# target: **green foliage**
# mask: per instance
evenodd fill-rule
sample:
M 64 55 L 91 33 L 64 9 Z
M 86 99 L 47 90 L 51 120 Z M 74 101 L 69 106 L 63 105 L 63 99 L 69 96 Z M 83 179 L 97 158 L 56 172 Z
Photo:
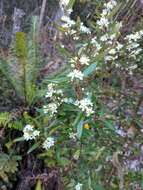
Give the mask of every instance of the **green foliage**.
M 26 38 L 26 34 L 22 32 L 17 32 L 16 34 L 15 41 L 11 54 L 6 58 L 0 58 L 0 69 L 12 86 L 21 100 L 25 102 L 25 104 L 31 105 L 34 101 L 36 94 L 37 89 L 36 84 L 37 79 L 39 72 L 40 64 L 38 57 L 38 46 L 36 40 L 36 27 L 35 29 L 36 18 L 33 18 L 33 23 L 32 27 L 31 32 L 28 38 Z
M 42 190 L 42 187 L 40 179 L 39 181 L 38 179 L 35 190 Z
M 19 120 L 15 118 L 16 119 L 13 118 L 11 113 L 7 112 L 1 112 L 0 115 L 0 127 L 9 128 L 18 130 L 22 130 L 23 129 L 23 125 L 22 121 Z
M 16 171 L 17 173 L 18 168 L 17 168 L 18 166 L 18 162 L 16 161 L 20 160 L 20 156 L 16 156 L 15 154 L 15 156 L 11 156 L 7 154 L 1 153 L 0 156 L 0 179 L 6 181 L 4 182 L 9 182 L 9 175 L 14 174 Z
M 7 124 L 7 122 L 8 124 L 11 119 L 11 114 L 7 112 L 3 112 L 1 113 L 0 114 L 0 128 L 2 126 L 6 126 Z
M 18 58 L 21 58 L 21 61 L 27 58 L 27 51 L 26 38 L 25 33 L 21 32 L 17 32 L 16 34 L 15 45 L 16 54 Z
M 67 19 L 67 23 L 59 28 L 62 28 L 61 32 L 65 31 L 66 37 L 70 41 L 72 48 L 68 48 L 62 44 L 57 45 L 61 54 L 66 60 L 67 64 L 63 70 L 53 75 L 48 75 L 41 84 L 37 83 L 37 79 L 40 65 L 43 60 L 37 59 L 38 52 L 36 26 L 38 24 L 36 16 L 33 21 L 33 26 L 28 37 L 23 32 L 17 33 L 12 52 L 8 59 L 1 58 L 0 68 L 3 73 L 10 82 L 20 98 L 25 103 L 14 113 L 5 112 L 0 114 L 0 121 L 2 141 L 2 152 L 0 156 L 0 175 L 2 180 L 8 182 L 9 176 L 15 172 L 19 175 L 17 169 L 19 157 L 14 155 L 22 155 L 24 166 L 19 165 L 19 170 L 26 170 L 33 175 L 36 190 L 42 190 L 46 183 L 45 171 L 59 169 L 61 177 L 65 190 L 95 190 L 93 189 L 102 190 L 131 189 L 132 186 L 138 173 L 138 168 L 133 168 L 125 163 L 132 161 L 132 158 L 139 158 L 143 155 L 140 148 L 142 145 L 142 119 L 139 114 L 142 101 L 142 87 L 136 87 L 138 81 L 133 80 L 134 77 L 141 78 L 138 66 L 142 58 L 140 42 L 142 41 L 143 31 L 133 32 L 130 36 L 121 34 L 122 25 L 116 21 L 116 16 L 122 4 L 114 5 L 111 11 L 107 10 L 100 15 L 102 2 L 100 2 L 96 13 L 94 13 L 93 19 L 87 21 L 92 30 L 83 25 L 79 17 L 76 21 Z M 68 6 L 72 7 L 75 1 L 70 1 Z M 132 171 L 135 176 L 130 178 Z M 112 8 L 112 3 L 107 5 Z M 39 100 L 37 96 L 43 97 Z M 96 4 L 100 1 L 93 1 Z M 141 182 L 140 176 L 138 181 Z

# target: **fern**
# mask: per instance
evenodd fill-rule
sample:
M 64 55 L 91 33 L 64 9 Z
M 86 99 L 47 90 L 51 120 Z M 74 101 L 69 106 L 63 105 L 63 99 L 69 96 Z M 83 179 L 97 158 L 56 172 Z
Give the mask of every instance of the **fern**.
M 6 182 L 9 182 L 9 174 L 13 174 L 18 170 L 17 166 L 18 168 L 18 163 L 17 161 L 21 159 L 20 156 L 9 156 L 8 154 L 2 153 L 0 155 L 0 179 L 1 179 Z
M 35 16 L 35 18 L 33 18 L 33 26 L 30 33 L 29 38 L 26 38 L 26 37 L 25 33 L 21 32 L 17 32 L 16 34 L 15 41 L 12 52 L 9 54 L 8 58 L 0 58 L 0 69 L 12 86 L 16 92 L 19 97 L 24 101 L 25 105 L 31 105 L 36 96 L 37 87 L 36 86 L 36 82 L 40 65 L 40 61 L 38 59 L 38 49 L 36 39 L 36 25 L 37 21 Z
M 13 120 L 12 115 L 10 113 L 6 112 L 2 112 L 1 114 L 0 112 L 0 127 L 4 127 L 12 129 L 15 129 L 21 131 L 23 128 L 23 124 L 21 120 L 17 119 Z
M 7 127 L 13 129 L 21 131 L 23 130 L 23 125 L 21 121 L 19 120 L 15 120 L 17 121 L 13 121 L 9 123 L 8 123 Z
M 4 113 L 0 113 L 0 127 L 3 126 L 5 126 L 10 122 L 11 118 L 11 114 L 7 112 L 2 112 Z

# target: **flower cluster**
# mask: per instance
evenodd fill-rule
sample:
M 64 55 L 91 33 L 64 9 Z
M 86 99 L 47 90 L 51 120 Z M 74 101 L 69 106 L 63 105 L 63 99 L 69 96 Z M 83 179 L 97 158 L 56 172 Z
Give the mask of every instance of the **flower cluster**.
M 80 24 L 80 31 L 83 33 L 90 34 L 91 33 L 90 29 L 86 27 L 83 23 L 82 21 Z
M 75 79 L 83 80 L 84 75 L 80 70 L 76 69 L 75 69 L 72 71 L 67 75 L 71 80 L 72 81 Z
M 110 61 L 115 61 L 118 57 L 122 48 L 123 48 L 123 44 L 119 43 L 121 42 L 116 41 L 116 42 L 112 48 L 110 47 L 108 52 L 105 58 L 105 62 Z
M 61 26 L 64 28 L 68 29 L 75 25 L 75 21 L 69 18 L 71 17 L 65 15 L 63 16 L 62 16 L 61 20 L 65 23 Z
M 70 72 L 67 76 L 70 77 L 71 81 L 75 80 L 73 79 L 83 80 L 84 76 L 84 75 L 81 70 L 77 69 L 76 66 L 77 64 L 83 66 L 89 65 L 90 61 L 89 57 L 84 54 L 80 55 L 82 56 L 72 58 L 70 61 L 72 69 L 73 67 L 74 69 L 74 70 Z
M 48 85 L 48 89 L 45 96 L 46 98 L 50 98 L 54 96 L 52 95 L 61 95 L 62 97 L 63 93 L 61 89 L 56 89 L 57 85 L 52 83 L 51 83 L 49 84 Z
M 80 100 L 77 100 L 75 103 L 75 105 L 79 107 L 82 111 L 86 113 L 87 116 L 89 116 L 94 113 L 93 106 L 93 104 L 90 99 L 86 98 Z
M 127 44 L 127 49 L 129 53 L 129 57 L 136 59 L 136 56 L 140 54 L 142 50 L 142 48 L 140 48 L 140 44 L 137 42 L 142 38 L 143 34 L 143 30 L 141 30 L 133 34 L 131 34 L 126 36 Z
M 44 111 L 45 114 L 50 113 L 51 115 L 55 115 L 53 114 L 57 113 L 57 110 L 59 106 L 59 103 L 55 103 L 54 102 L 50 103 L 48 105 L 44 105 L 43 107 Z
M 64 15 L 63 17 L 62 15 L 61 21 L 63 21 L 62 27 L 66 29 L 67 33 L 66 34 L 74 35 L 73 39 L 79 39 L 79 37 L 75 34 L 77 33 L 75 29 L 76 27 L 76 22 L 69 17 L 71 16 L 68 16 Z M 89 28 L 85 26 L 83 22 L 80 23 L 79 31 L 84 34 L 90 34 L 91 32 Z
M 51 82 L 48 86 L 48 89 L 46 93 L 45 98 L 49 99 L 49 103 L 48 104 L 43 106 L 44 113 L 46 114 L 48 113 L 53 116 L 56 112 L 57 114 L 57 110 L 61 103 L 61 101 L 60 101 L 63 95 L 63 93 L 61 89 L 57 89 L 57 85 L 52 83 Z
M 25 140 L 28 141 L 29 140 L 36 139 L 37 135 L 38 137 L 40 133 L 40 131 L 36 130 L 35 131 L 33 126 L 28 124 L 28 125 L 25 126 L 23 130 L 24 135 L 23 135 Z
M 43 146 L 43 148 L 47 150 L 51 148 L 53 145 L 54 147 L 55 141 L 53 137 L 49 137 L 44 141 Z
M 36 137 L 38 137 L 40 135 L 40 131 L 36 130 L 35 131 L 33 126 L 28 124 L 28 125 L 25 126 L 23 130 L 24 135 L 23 136 L 26 141 L 33 140 L 34 139 L 35 141 Z M 48 137 L 43 143 L 43 148 L 47 150 L 51 148 L 53 145 L 54 147 L 55 142 L 53 137 Z
M 109 2 L 104 4 L 104 8 L 101 14 L 101 16 L 100 20 L 97 21 L 97 25 L 98 25 L 100 29 L 107 28 L 108 28 L 108 27 L 110 23 L 109 19 L 108 21 L 108 16 L 111 12 L 114 7 L 116 6 L 117 2 L 114 0 L 110 0 Z
M 79 60 L 80 64 L 83 65 L 89 65 L 90 60 L 89 57 L 85 56 L 87 55 L 82 55 Z

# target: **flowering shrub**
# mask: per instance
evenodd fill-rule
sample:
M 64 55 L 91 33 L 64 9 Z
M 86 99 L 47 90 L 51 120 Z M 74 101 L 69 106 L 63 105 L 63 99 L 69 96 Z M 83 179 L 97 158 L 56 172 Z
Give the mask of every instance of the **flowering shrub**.
M 65 58 L 67 64 L 65 70 L 59 74 L 45 78 L 44 89 L 44 95 L 40 103 L 36 108 L 36 115 L 32 116 L 25 111 L 23 115 L 23 132 L 21 138 L 13 141 L 12 144 L 21 141 L 25 141 L 29 144 L 27 152 L 29 154 L 33 153 L 40 159 L 44 161 L 45 165 L 49 167 L 59 167 L 61 176 L 64 184 L 64 189 L 72 190 L 115 189 L 125 189 L 127 181 L 124 177 L 130 168 L 125 168 L 125 164 L 124 159 L 129 156 L 124 154 L 125 148 L 125 141 L 135 135 L 132 129 L 136 130 L 130 117 L 123 116 L 123 124 L 130 124 L 131 128 L 119 127 L 118 122 L 120 122 L 122 111 L 120 107 L 125 103 L 116 100 L 120 93 L 122 99 L 123 87 L 123 79 L 125 74 L 129 77 L 133 77 L 138 67 L 138 63 L 141 59 L 142 47 L 139 45 L 143 35 L 143 30 L 128 34 L 123 37 L 121 30 L 123 26 L 121 22 L 117 22 L 115 18 L 114 11 L 119 4 L 114 0 L 111 0 L 103 5 L 103 9 L 95 25 L 91 25 L 90 21 L 88 28 L 79 18 L 75 21 L 65 14 L 61 19 L 63 25 L 59 27 L 73 45 L 72 50 L 62 44 L 58 45 L 59 50 Z M 123 161 L 120 162 L 119 156 L 121 156 Z M 67 13 L 72 12 L 68 8 Z

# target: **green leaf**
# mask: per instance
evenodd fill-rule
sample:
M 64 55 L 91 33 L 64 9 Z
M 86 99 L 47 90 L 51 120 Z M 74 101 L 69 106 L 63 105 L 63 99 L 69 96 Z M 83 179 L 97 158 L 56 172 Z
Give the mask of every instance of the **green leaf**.
M 77 135 L 78 139 L 80 139 L 82 135 L 83 129 L 83 120 L 81 120 L 77 126 Z
M 67 8 L 70 9 L 72 8 L 75 2 L 75 0 L 70 0 L 68 4 Z
M 105 126 L 109 129 L 113 131 L 115 131 L 115 127 L 114 126 L 113 121 L 109 120 L 105 120 L 107 121 L 104 121 Z
M 14 139 L 13 143 L 14 142 L 19 142 L 24 141 L 24 137 L 21 137 Z
M 23 124 L 20 120 L 16 120 L 16 121 L 11 122 L 8 124 L 8 128 L 15 129 L 21 131 L 23 130 Z
M 94 63 L 90 65 L 83 71 L 85 72 L 83 72 L 85 77 L 87 77 L 93 73 L 96 69 L 96 65 L 97 67 L 96 63 Z
M 9 122 L 10 122 L 11 118 L 11 114 L 7 112 L 2 112 L 4 113 L 0 113 L 0 127 L 1 125 L 4 126 Z
M 42 190 L 42 183 L 40 179 L 38 179 L 35 190 Z
M 68 159 L 64 157 L 60 157 L 58 160 L 58 162 L 60 165 L 60 166 L 64 167 L 70 164 L 70 160 L 68 160 Z
M 83 115 L 82 112 L 79 112 L 79 113 L 75 119 L 74 123 L 73 124 L 74 127 L 77 126 L 77 125 L 81 119 Z
M 40 146 L 38 145 L 40 144 L 37 143 L 33 144 L 31 148 L 27 151 L 27 154 L 29 154 L 37 148 Z

